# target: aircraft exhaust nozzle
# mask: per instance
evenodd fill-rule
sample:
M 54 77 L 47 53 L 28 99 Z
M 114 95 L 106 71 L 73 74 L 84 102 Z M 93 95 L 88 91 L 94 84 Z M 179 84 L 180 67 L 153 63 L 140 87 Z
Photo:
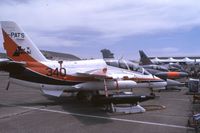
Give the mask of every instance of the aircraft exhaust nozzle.
M 106 85 L 108 89 L 108 90 L 121 89 L 131 89 L 136 87 L 137 83 L 135 81 L 129 80 L 120 80 L 118 81 L 106 81 Z M 95 81 L 97 82 L 88 82 L 79 84 L 74 86 L 75 89 L 78 90 L 105 90 L 105 87 L 104 82 L 99 82 Z

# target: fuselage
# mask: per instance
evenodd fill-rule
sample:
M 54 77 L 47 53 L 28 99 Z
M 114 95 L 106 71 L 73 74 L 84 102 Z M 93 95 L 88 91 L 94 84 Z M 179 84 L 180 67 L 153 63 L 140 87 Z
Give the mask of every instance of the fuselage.
M 32 82 L 26 84 L 32 87 L 41 88 L 41 87 L 50 88 L 49 85 L 59 88 L 62 88 L 63 90 L 70 91 L 86 90 L 99 89 L 104 89 L 104 82 L 98 78 L 85 76 L 80 74 L 81 73 L 86 73 L 92 70 L 101 70 L 106 67 L 107 73 L 106 71 L 107 76 L 111 77 L 118 80 L 117 82 L 122 82 L 123 79 L 123 84 L 126 84 L 131 83 L 127 81 L 133 81 L 138 83 L 131 87 L 136 88 L 162 88 L 166 86 L 166 82 L 150 74 L 145 75 L 141 73 L 114 67 L 112 66 L 107 65 L 103 59 L 97 59 L 95 60 L 91 60 L 69 61 L 53 61 L 49 60 L 44 62 L 37 63 L 39 62 L 27 62 L 25 67 L 26 69 L 20 72 L 16 73 L 11 73 L 11 77 L 19 80 L 14 80 L 12 81 L 17 81 L 18 84 L 21 79 L 21 81 L 25 81 Z M 107 79 L 108 89 L 116 89 L 117 85 L 116 80 L 113 80 Z M 121 87 L 124 88 L 126 87 Z

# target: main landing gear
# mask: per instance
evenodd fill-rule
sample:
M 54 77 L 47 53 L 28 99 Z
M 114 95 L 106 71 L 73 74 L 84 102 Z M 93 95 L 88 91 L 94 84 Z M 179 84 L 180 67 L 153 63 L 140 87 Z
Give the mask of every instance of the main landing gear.
M 79 101 L 86 102 L 90 102 L 91 101 L 93 96 L 98 95 L 99 95 L 99 92 L 97 91 L 82 91 L 78 92 L 76 96 Z

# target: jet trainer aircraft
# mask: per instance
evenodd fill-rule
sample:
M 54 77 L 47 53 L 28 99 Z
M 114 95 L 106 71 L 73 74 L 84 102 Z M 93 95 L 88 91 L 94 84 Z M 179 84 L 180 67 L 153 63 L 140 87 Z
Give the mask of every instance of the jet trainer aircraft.
M 2 21 L 1 24 L 4 42 L 4 48 L 10 61 L 0 61 L 0 69 L 9 72 L 10 76 L 10 82 L 25 86 L 41 89 L 44 94 L 55 96 L 59 97 L 63 92 L 78 92 L 78 96 L 82 96 L 86 94 L 96 94 L 100 90 L 104 90 L 106 98 L 109 94 L 108 90 L 118 90 L 137 88 L 139 83 L 135 81 L 142 81 L 146 80 L 155 82 L 160 83 L 159 86 L 148 86 L 151 87 L 157 87 L 162 88 L 166 86 L 166 82 L 154 76 L 135 72 L 114 67 L 106 64 L 106 62 L 102 59 L 89 60 L 69 61 L 57 61 L 47 60 L 39 50 L 36 46 L 19 26 L 15 23 L 11 21 Z M 7 88 L 8 90 L 9 83 Z
M 177 64 L 172 64 L 158 65 L 154 64 L 142 50 L 139 51 L 140 57 L 140 63 L 146 70 L 155 75 L 161 78 L 167 79 L 165 78 L 171 79 L 175 79 L 185 77 L 189 76 L 188 75 L 188 74 L 182 70 L 181 66 Z
M 173 72 L 169 71 L 166 67 L 158 65 L 156 65 L 152 64 L 152 63 L 144 53 L 140 51 L 141 60 L 144 65 L 139 66 L 138 64 L 132 62 L 134 61 L 129 61 L 122 59 L 118 60 L 114 59 L 114 55 L 110 50 L 106 49 L 102 49 L 101 51 L 104 59 L 108 65 L 109 65 L 122 68 L 124 69 L 128 69 L 134 71 L 140 72 L 144 74 L 146 74 L 151 73 L 151 74 L 156 76 L 166 81 L 167 83 L 167 88 L 177 86 L 181 86 L 185 85 L 177 81 L 171 79 L 178 79 L 176 78 L 186 77 L 188 74 L 184 72 Z
M 152 74 L 147 71 L 142 67 L 137 64 L 127 60 L 122 59 L 116 60 L 118 59 L 114 59 L 114 55 L 110 50 L 106 49 L 103 49 L 101 50 L 103 58 L 105 61 L 107 65 L 122 69 L 131 71 L 137 73 L 143 74 L 143 75 L 152 77 L 157 78 L 157 77 L 152 75 Z M 134 80 L 137 81 L 138 85 L 138 89 L 139 87 L 144 88 L 150 88 L 156 90 L 154 89 L 161 90 L 159 89 L 163 89 L 165 88 L 161 88 L 159 87 L 163 86 L 163 82 L 159 82 L 143 78 L 144 79 L 141 78 Z

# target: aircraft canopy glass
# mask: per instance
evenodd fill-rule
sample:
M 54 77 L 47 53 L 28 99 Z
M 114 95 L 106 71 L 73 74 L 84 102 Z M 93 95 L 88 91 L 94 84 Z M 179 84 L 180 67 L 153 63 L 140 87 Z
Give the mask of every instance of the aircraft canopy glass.
M 144 68 L 129 61 L 123 60 L 106 60 L 106 64 L 110 66 L 116 67 L 132 71 L 139 73 L 146 74 L 144 75 L 148 75 L 151 74 L 147 72 Z

